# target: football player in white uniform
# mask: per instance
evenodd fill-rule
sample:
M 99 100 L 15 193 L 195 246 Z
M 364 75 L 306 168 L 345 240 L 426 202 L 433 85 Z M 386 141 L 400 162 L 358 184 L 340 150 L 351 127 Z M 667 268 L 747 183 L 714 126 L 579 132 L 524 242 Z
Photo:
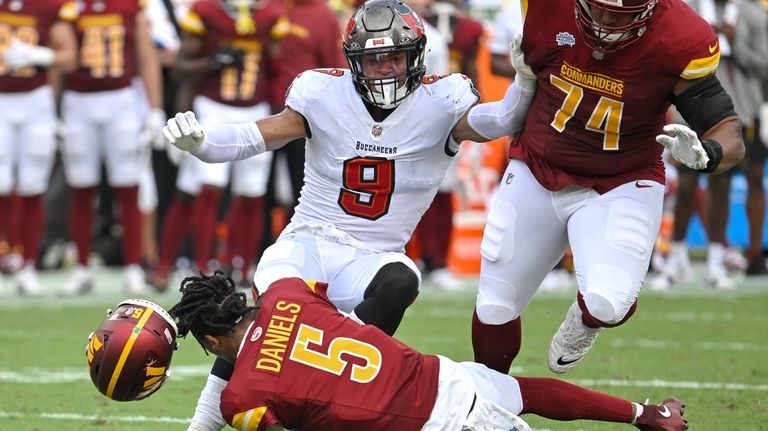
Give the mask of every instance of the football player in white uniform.
M 296 78 L 288 92 L 285 110 L 276 115 L 244 124 L 201 127 L 192 112 L 178 113 L 163 130 L 170 143 L 210 163 L 240 160 L 275 149 L 296 138 L 307 137 L 305 182 L 294 216 L 276 243 L 265 251 L 254 276 L 255 286 L 262 292 L 276 280 L 287 277 L 329 281 L 329 299 L 353 319 L 374 325 L 393 335 L 405 311 L 419 293 L 420 273 L 403 251 L 419 219 L 430 204 L 462 140 L 485 141 L 519 131 L 537 85 L 518 48 L 514 49 L 520 77 L 508 90 L 502 101 L 477 105 L 479 97 L 470 80 L 462 75 L 424 76 L 425 37 L 421 19 L 399 0 L 373 0 L 362 5 L 351 18 L 344 34 L 344 50 L 350 69 L 327 69 L 307 71 Z M 200 399 L 190 429 L 220 429 L 224 424 L 219 411 L 218 396 L 230 374 L 218 360 Z

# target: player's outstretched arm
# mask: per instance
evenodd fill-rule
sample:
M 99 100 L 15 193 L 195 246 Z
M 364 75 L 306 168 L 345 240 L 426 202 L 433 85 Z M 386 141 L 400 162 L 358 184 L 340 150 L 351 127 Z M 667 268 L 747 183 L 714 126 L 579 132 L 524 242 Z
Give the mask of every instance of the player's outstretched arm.
M 194 113 L 190 111 L 179 113 L 174 117 L 168 120 L 167 124 L 163 129 L 163 134 L 169 142 L 181 150 L 191 153 L 203 161 L 214 163 L 241 160 L 282 147 L 288 142 L 295 139 L 308 136 L 304 118 L 295 111 L 287 108 L 278 114 L 267 117 L 258 121 L 239 124 L 227 124 L 203 128 L 197 120 Z
M 745 154 L 745 149 L 741 133 L 741 122 L 735 112 L 732 100 L 722 87 L 716 76 L 711 75 L 694 80 L 680 80 L 673 90 L 672 102 L 690 127 L 684 125 L 672 124 L 664 127 L 665 134 L 658 135 L 656 140 L 667 148 L 675 158 L 693 169 L 708 173 L 721 173 L 730 169 L 742 160 Z
M 525 62 L 524 55 L 521 48 L 522 40 L 520 34 L 512 43 L 510 49 L 513 66 L 517 72 L 515 80 L 508 88 L 503 99 L 497 102 L 490 102 L 474 106 L 462 117 L 452 131 L 453 138 L 458 142 L 469 140 L 482 142 L 508 135 L 516 134 L 522 127 L 529 107 L 534 96 L 537 83 L 537 77 Z

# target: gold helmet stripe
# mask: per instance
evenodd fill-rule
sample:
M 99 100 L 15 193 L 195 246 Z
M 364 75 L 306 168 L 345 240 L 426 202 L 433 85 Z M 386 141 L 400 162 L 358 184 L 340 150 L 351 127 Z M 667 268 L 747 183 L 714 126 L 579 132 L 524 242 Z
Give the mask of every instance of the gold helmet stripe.
M 125 363 L 135 342 L 144 326 L 153 312 L 153 311 L 150 307 L 145 308 L 143 313 L 133 330 L 121 353 L 120 357 L 112 375 L 107 391 L 107 397 L 112 398 L 114 390 Z

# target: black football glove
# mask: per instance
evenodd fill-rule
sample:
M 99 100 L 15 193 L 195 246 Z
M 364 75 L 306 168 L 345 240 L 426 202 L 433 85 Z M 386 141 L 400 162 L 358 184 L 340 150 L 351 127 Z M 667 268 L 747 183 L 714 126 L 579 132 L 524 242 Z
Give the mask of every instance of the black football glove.
M 211 69 L 215 70 L 219 70 L 225 67 L 234 67 L 239 68 L 243 66 L 244 52 L 243 50 L 236 49 L 229 47 L 220 47 L 213 55 L 211 61 Z

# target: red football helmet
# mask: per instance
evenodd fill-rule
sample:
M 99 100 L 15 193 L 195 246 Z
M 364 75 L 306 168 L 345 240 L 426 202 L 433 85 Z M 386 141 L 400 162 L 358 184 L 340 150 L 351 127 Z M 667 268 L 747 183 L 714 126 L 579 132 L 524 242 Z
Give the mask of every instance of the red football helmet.
M 107 317 L 90 336 L 85 352 L 92 381 L 99 391 L 107 397 L 117 401 L 131 401 L 146 398 L 160 388 L 168 376 L 168 371 L 173 353 L 177 348 L 177 327 L 170 315 L 161 307 L 149 301 L 138 299 L 129 299 L 120 303 L 114 311 L 109 311 Z
M 577 23 L 583 34 L 588 45 L 598 51 L 605 52 L 612 52 L 624 47 L 639 39 L 646 31 L 648 23 L 659 0 L 575 0 L 575 13 Z M 592 17 L 592 7 L 616 14 L 624 14 L 631 17 L 631 21 L 626 24 L 613 26 L 599 23 Z

